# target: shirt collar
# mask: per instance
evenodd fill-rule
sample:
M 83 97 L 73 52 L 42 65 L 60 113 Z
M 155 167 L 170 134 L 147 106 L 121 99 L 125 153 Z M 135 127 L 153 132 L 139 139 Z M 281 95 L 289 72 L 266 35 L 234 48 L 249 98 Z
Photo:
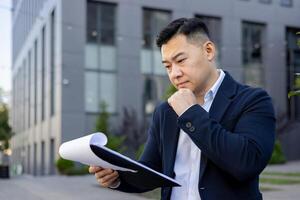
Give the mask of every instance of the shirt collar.
M 225 76 L 225 74 L 223 70 L 222 69 L 218 69 L 219 75 L 218 79 L 217 80 L 214 84 L 205 95 L 204 98 L 204 102 L 208 101 L 206 100 L 214 99 L 215 96 Z

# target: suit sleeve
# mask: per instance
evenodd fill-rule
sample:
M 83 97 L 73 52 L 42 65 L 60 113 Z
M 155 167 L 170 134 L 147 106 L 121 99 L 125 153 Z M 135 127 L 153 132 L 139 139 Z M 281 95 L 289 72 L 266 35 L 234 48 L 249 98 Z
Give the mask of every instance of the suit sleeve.
M 274 112 L 270 97 L 263 90 L 259 90 L 249 100 L 241 115 L 237 120 L 235 127 L 232 132 L 226 130 L 221 124 L 210 118 L 208 113 L 199 105 L 195 105 L 190 108 L 178 118 L 178 125 L 189 135 L 192 140 L 199 148 L 203 154 L 215 164 L 238 180 L 243 181 L 253 178 L 259 174 L 266 166 L 271 156 L 274 144 L 275 126 L 275 121 Z M 187 127 L 191 126 L 195 127 L 192 129 Z
M 159 172 L 163 171 L 162 170 L 161 167 L 162 160 L 161 162 L 161 156 L 159 147 L 160 147 L 158 127 L 158 118 L 157 109 L 155 109 L 150 127 L 148 130 L 148 136 L 143 153 L 140 158 L 138 162 L 139 162 Z M 136 186 L 131 185 L 127 183 L 126 184 L 126 180 L 121 180 L 119 187 L 113 189 L 129 193 L 140 193 L 150 191 L 150 189 L 148 190 L 141 189 Z

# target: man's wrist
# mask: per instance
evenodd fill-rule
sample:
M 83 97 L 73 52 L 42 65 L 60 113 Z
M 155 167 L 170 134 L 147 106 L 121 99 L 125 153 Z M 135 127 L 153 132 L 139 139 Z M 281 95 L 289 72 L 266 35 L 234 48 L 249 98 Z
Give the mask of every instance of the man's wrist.
M 118 180 L 115 182 L 110 186 L 109 187 L 109 188 L 114 189 L 118 188 L 119 187 L 121 183 L 120 179 L 116 179 Z
M 181 113 L 178 117 L 182 115 L 184 113 L 190 108 L 196 104 L 192 104 L 194 105 L 191 105 L 188 107 L 182 112 Z

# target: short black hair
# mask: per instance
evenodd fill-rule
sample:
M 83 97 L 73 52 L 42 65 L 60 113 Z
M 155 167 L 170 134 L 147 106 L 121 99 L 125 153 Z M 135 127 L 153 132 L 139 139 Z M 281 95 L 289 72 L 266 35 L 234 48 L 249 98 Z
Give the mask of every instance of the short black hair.
M 206 25 L 198 18 L 180 18 L 171 22 L 162 30 L 161 31 L 157 37 L 156 42 L 157 47 L 161 48 L 162 45 L 167 43 L 170 39 L 176 35 L 181 34 L 182 34 L 189 38 L 190 37 L 196 33 L 204 34 L 208 38 L 210 38 L 209 33 L 209 31 Z

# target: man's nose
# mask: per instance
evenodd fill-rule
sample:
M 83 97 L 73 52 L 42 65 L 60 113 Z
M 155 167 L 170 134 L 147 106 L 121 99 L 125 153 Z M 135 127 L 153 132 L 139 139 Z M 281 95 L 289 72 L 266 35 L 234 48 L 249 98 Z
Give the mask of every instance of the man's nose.
M 176 78 L 177 78 L 183 75 L 182 71 L 178 66 L 174 65 L 173 64 L 173 68 L 171 73 L 171 77 Z

